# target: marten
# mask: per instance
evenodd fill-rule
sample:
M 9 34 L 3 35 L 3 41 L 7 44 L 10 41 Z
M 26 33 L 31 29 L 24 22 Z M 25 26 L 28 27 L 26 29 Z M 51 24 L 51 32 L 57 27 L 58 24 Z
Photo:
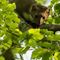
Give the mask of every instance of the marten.
M 37 4 L 35 0 L 9 0 L 10 4 L 11 3 L 15 2 L 16 6 L 15 12 L 16 11 L 19 15 L 19 17 L 24 19 L 26 23 L 30 25 L 34 28 L 37 28 L 38 27 L 45 22 L 49 15 L 50 9 L 48 7 L 40 5 Z M 29 17 L 26 17 L 27 14 Z

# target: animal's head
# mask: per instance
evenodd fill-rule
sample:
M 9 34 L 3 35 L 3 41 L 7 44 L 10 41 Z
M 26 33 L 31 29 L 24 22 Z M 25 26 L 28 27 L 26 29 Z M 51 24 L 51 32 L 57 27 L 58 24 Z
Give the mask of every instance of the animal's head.
M 34 4 L 31 9 L 31 14 L 34 19 L 35 23 L 39 24 L 43 24 L 44 22 L 45 21 L 46 21 L 50 13 L 50 9 L 47 7 L 40 5 L 36 5 Z

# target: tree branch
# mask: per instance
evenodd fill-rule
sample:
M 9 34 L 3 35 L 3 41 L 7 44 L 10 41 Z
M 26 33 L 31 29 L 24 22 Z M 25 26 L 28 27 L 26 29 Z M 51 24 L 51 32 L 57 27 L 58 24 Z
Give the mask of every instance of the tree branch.
M 56 31 L 60 31 L 60 25 L 56 24 L 42 24 L 41 26 L 40 24 L 40 29 L 47 29 L 55 32 Z

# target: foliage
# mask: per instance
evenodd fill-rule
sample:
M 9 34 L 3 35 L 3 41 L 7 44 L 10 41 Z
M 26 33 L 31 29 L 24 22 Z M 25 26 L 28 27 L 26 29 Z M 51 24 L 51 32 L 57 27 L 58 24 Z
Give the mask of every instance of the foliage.
M 34 52 L 33 50 L 31 59 L 38 59 L 42 58 L 42 60 L 52 60 L 53 57 L 54 59 L 55 60 L 59 60 L 60 58 L 60 33 L 59 35 L 56 31 L 54 34 L 54 31 L 50 31 L 47 29 L 43 29 L 37 28 L 39 29 L 34 29 L 32 28 L 24 32 L 21 32 L 18 28 L 18 24 L 20 23 L 20 19 L 18 18 L 18 14 L 14 12 L 15 7 L 16 9 L 15 3 L 11 4 L 7 2 L 9 1 L 4 0 L 0 0 L 0 60 L 6 60 L 6 55 L 7 57 L 9 53 L 8 52 L 11 48 L 11 51 L 13 55 L 12 58 L 13 56 L 15 60 L 16 58 L 16 53 L 19 53 L 20 55 L 21 56 L 27 52 L 30 48 L 30 47 L 34 48 Z M 59 2 L 58 4 L 59 0 L 52 0 L 50 5 L 51 9 L 52 7 L 54 8 L 52 9 L 51 10 L 51 14 L 50 15 L 52 16 L 49 17 L 47 22 L 45 23 L 48 24 L 46 23 L 51 24 L 60 24 L 60 4 Z M 4 53 L 7 51 L 7 54 Z M 23 60 L 22 56 L 21 59 Z M 54 9 L 54 11 L 52 10 Z
M 36 4 L 45 4 L 46 2 L 46 0 L 34 0 L 38 3 Z
M 0 55 L 4 54 L 4 52 L 10 48 L 12 48 L 11 45 L 12 47 L 12 43 L 16 43 L 18 42 L 18 39 L 20 35 L 20 33 L 18 33 L 15 31 L 18 27 L 18 24 L 20 20 L 19 20 L 17 15 L 14 11 L 15 7 L 16 9 L 14 2 L 13 4 L 9 4 L 8 1 L 4 0 L 0 0 Z M 4 60 L 2 56 L 0 60 Z M 15 42 L 15 41 L 16 41 L 17 42 Z

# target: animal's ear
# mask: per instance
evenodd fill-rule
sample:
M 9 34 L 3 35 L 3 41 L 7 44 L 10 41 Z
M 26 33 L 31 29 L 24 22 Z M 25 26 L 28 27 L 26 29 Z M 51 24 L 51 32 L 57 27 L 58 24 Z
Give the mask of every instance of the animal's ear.
M 37 11 L 38 8 L 36 4 L 33 4 L 30 9 L 30 13 L 31 12 Z

